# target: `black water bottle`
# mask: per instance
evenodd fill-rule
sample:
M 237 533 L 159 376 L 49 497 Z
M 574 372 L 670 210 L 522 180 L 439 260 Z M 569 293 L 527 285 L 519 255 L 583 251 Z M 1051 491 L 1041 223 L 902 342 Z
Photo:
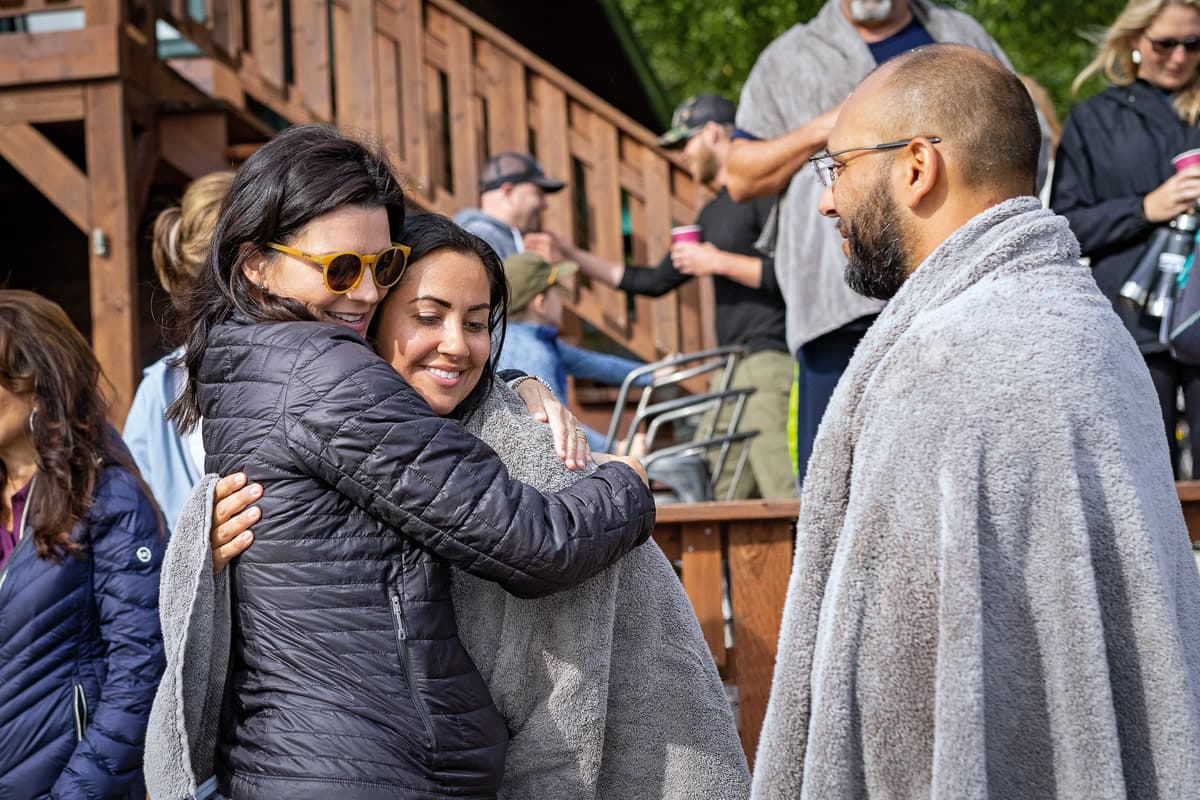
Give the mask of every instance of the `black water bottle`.
M 1129 302 L 1137 311 L 1141 311 L 1149 299 L 1159 277 L 1158 262 L 1159 255 L 1162 253 L 1171 230 L 1164 225 L 1155 228 L 1141 257 L 1123 284 L 1119 292 L 1120 298 Z
M 1192 208 L 1178 215 L 1170 224 L 1170 229 L 1163 249 L 1158 258 L 1159 279 L 1154 291 L 1144 308 L 1147 316 L 1161 318 L 1167 315 L 1175 295 L 1178 279 L 1192 250 L 1197 229 L 1200 225 L 1200 217 L 1197 216 L 1196 209 Z

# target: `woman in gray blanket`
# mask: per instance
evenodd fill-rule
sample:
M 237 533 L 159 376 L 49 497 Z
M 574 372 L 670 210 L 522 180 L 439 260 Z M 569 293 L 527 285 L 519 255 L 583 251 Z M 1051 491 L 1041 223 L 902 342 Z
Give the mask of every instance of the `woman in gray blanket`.
M 518 600 L 495 585 L 456 570 L 452 580 L 460 638 L 483 676 L 511 734 L 500 795 L 505 798 L 744 798 L 748 792 L 748 772 L 724 691 L 687 598 L 661 550 L 647 544 L 580 587 L 542 600 Z M 443 216 L 430 215 L 410 219 L 401 242 L 412 247 L 411 266 L 381 307 L 374 333 L 375 347 L 438 413 L 456 417 L 497 451 L 514 477 L 544 491 L 560 490 L 578 479 L 553 452 L 550 429 L 536 422 L 508 388 L 499 381 L 474 404 L 468 400 L 482 387 L 478 365 L 487 360 L 503 324 L 490 326 L 481 299 L 470 296 L 473 278 L 500 268 L 488 249 Z M 258 492 L 238 475 L 223 479 L 216 487 L 216 514 L 212 521 L 213 568 L 216 572 L 251 543 L 250 525 L 257 521 L 256 509 L 248 506 Z M 185 589 L 182 611 L 164 624 L 180 634 L 168 645 L 168 683 L 187 684 L 189 671 L 200 674 L 195 656 L 195 602 Z M 187 714 L 187 702 L 168 705 L 175 721 L 163 730 L 183 730 L 194 739 L 184 747 L 205 747 L 204 721 L 212 712 Z M 468 352 L 462 382 L 449 383 L 437 360 L 447 351 Z M 202 490 L 190 505 L 194 526 L 181 521 L 181 530 L 209 530 L 209 500 Z M 218 601 L 214 631 L 229 625 Z M 202 705 L 219 705 L 219 687 Z M 157 702 L 151 739 L 162 710 Z M 205 774 L 187 775 L 193 786 Z
M 206 466 L 223 473 L 242 469 L 272 490 L 260 501 L 270 518 L 258 526 L 256 544 L 231 571 L 233 631 L 215 767 L 219 790 L 226 796 L 307 798 L 492 797 L 498 792 L 509 735 L 480 675 L 458 640 L 449 572 L 454 565 L 524 596 L 540 596 L 581 583 L 648 538 L 655 514 L 644 476 L 626 464 L 608 463 L 565 490 L 549 496 L 511 478 L 495 454 L 455 421 L 442 417 L 362 339 L 380 302 L 404 275 L 409 247 L 396 243 L 405 225 L 404 196 L 384 154 L 325 125 L 299 125 L 284 130 L 239 167 L 221 211 L 207 262 L 188 307 L 187 384 L 168 414 L 186 432 L 202 415 Z M 458 386 L 476 365 L 459 350 L 429 362 L 427 371 L 447 386 Z M 481 274 L 471 284 L 484 286 L 485 331 L 504 310 L 504 285 Z

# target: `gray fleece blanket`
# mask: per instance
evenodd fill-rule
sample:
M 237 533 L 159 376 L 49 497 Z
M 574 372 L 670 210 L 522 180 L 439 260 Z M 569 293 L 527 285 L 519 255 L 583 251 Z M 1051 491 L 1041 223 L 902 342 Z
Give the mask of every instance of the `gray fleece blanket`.
M 458 572 L 452 587 L 462 641 L 478 666 L 512 734 L 501 795 L 506 800 L 557 798 L 585 799 L 666 798 L 673 800 L 742 800 L 749 792 L 749 774 L 723 687 L 685 592 L 661 550 L 650 541 L 577 589 L 536 600 L 515 599 L 495 585 Z M 210 774 L 228 652 L 229 609 L 223 584 L 213 582 L 208 542 L 212 488 L 209 475 L 186 505 L 164 561 L 162 620 L 169 664 L 152 709 L 146 752 L 147 783 L 151 798 L 169 800 L 185 797 Z M 513 476 L 547 492 L 563 488 L 582 475 L 567 471 L 553 452 L 548 427 L 531 419 L 516 394 L 499 382 L 488 400 L 466 425 L 501 455 Z
M 1140 354 L 1086 270 L 1077 265 L 1078 247 L 1064 219 L 1040 208 L 1036 198 L 1019 198 L 986 211 L 955 233 L 918 268 L 865 336 L 837 388 L 819 431 L 804 487 L 795 555 L 770 702 L 756 761 L 753 797 L 793 800 L 836 798 L 1048 798 L 1092 800 L 1200 797 L 1200 584 L 1172 479 L 1155 393 Z

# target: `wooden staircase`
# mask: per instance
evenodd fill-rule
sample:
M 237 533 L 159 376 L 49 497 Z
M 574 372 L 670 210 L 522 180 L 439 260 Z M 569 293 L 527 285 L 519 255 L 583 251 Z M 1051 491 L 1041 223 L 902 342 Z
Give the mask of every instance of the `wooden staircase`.
M 606 258 L 652 264 L 668 249 L 671 224 L 692 220 L 706 196 L 674 157 L 656 147 L 654 135 L 483 20 L 446 0 L 2 0 L 0 19 L 24 19 L 33 12 L 75 12 L 76 28 L 42 33 L 0 32 L 0 154 L 89 238 L 89 256 L 91 332 L 95 348 L 120 397 L 115 414 L 122 420 L 139 375 L 141 342 L 138 276 L 147 274 L 135 236 L 151 214 L 145 203 L 153 186 L 235 164 L 286 124 L 321 120 L 381 141 L 404 176 L 414 204 L 447 213 L 477 204 L 477 172 L 491 153 L 521 149 L 535 153 L 549 174 L 568 180 L 568 190 L 551 196 L 544 223 Z M 621 291 L 584 282 L 570 311 L 645 360 L 714 346 L 711 280 L 701 278 L 662 298 L 629 300 Z M 52 120 L 78 123 L 88 151 L 84 166 L 74 165 L 38 127 Z

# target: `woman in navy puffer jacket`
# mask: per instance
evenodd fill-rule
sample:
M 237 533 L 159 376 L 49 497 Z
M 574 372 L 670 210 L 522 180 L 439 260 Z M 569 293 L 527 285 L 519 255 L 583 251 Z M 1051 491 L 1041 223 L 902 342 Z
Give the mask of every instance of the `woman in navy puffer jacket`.
M 220 794 L 237 799 L 286 797 L 291 799 L 494 798 L 500 784 L 508 733 L 477 670 L 459 641 L 450 592 L 450 565 L 498 583 L 519 596 L 537 596 L 574 586 L 610 565 L 651 533 L 655 508 L 644 481 L 628 463 L 610 463 L 558 495 L 546 496 L 510 478 L 495 453 L 452 420 L 442 417 L 362 339 L 380 300 L 403 273 L 406 253 L 395 245 L 404 223 L 403 195 L 384 158 L 327 126 L 290 127 L 244 162 L 230 188 L 192 304 L 185 392 L 169 412 L 185 431 L 201 417 L 208 471 L 241 471 L 267 488 L 253 547 L 228 568 L 234 616 L 229 686 L 223 707 L 216 770 Z M 428 377 L 448 387 L 477 378 L 466 358 L 445 351 L 428 364 Z M 498 282 L 485 313 L 502 319 L 507 292 Z M 481 382 L 491 385 L 490 361 Z
M 57 305 L 31 292 L 0 290 L 0 484 L 3 488 L 0 528 L 0 798 L 143 798 L 142 749 L 150 706 L 164 663 L 157 609 L 159 571 L 165 543 L 159 515 L 117 435 L 106 422 L 107 409 L 100 392 L 101 370 L 87 343 Z

